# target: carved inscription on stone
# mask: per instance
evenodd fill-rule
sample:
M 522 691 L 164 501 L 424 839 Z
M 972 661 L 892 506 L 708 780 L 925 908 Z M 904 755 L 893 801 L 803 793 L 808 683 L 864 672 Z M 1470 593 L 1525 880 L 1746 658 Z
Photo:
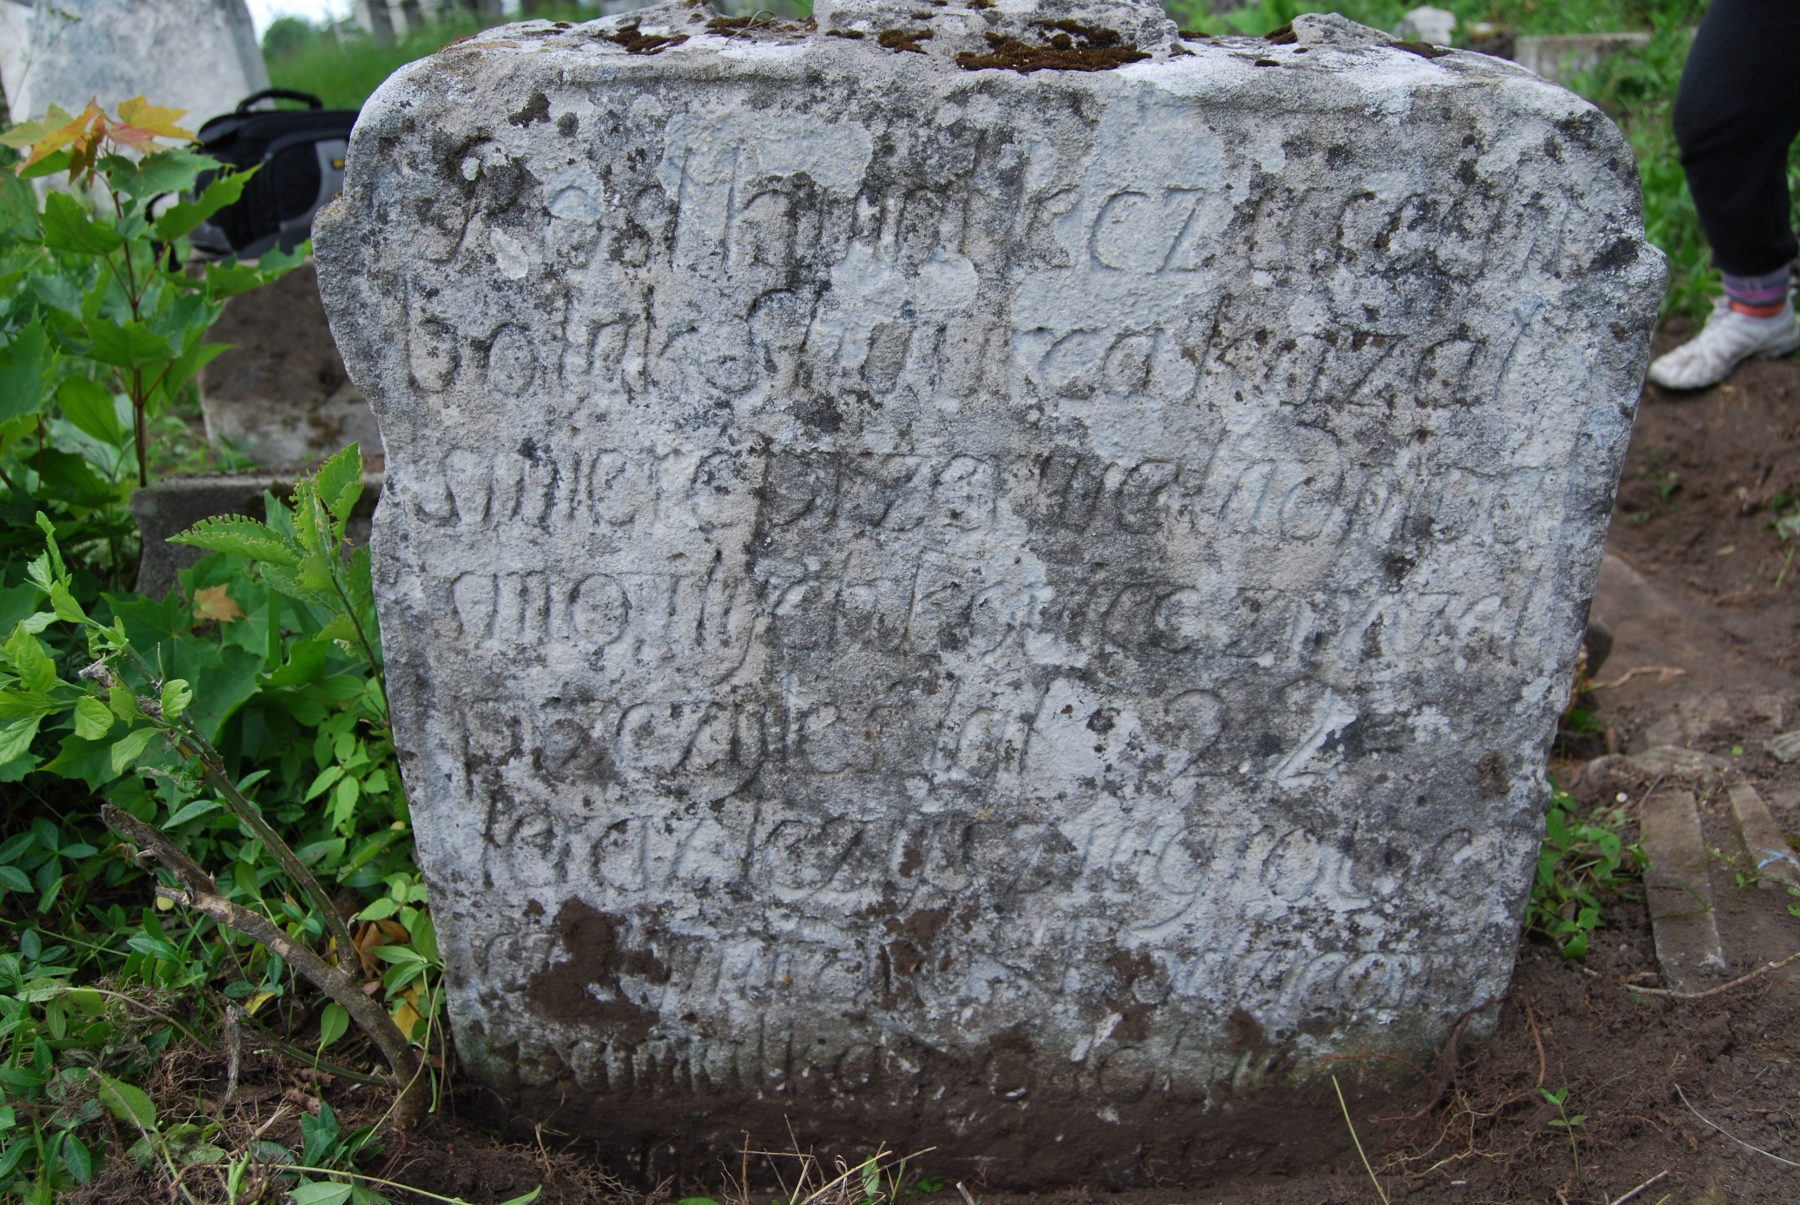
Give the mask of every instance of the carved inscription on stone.
M 359 124 L 344 201 L 319 226 L 321 277 L 347 364 L 378 410 L 389 462 L 375 548 L 396 718 L 464 1056 L 495 1082 L 641 1101 L 689 1092 L 776 1101 L 810 1083 L 849 1100 L 891 1100 L 896 1066 L 1006 1102 L 1056 1101 L 1105 1120 L 1339 1052 L 1433 1052 L 1456 1019 L 1504 994 L 1540 827 L 1543 754 L 1564 696 L 1645 355 L 1663 268 L 1643 240 L 1629 149 L 1602 116 L 1561 90 L 1478 57 L 1419 58 L 1337 18 L 1302 18 L 1298 48 L 1181 43 L 1154 9 L 1085 7 L 1093 23 L 1132 30 L 1152 59 L 1112 73 L 962 71 L 947 56 L 1005 14 L 953 13 L 922 55 L 816 32 L 733 40 L 688 29 L 688 9 L 648 9 L 629 20 L 694 36 L 654 56 L 539 22 L 469 43 L 384 85 Z M 885 9 L 839 6 L 820 29 L 887 28 Z

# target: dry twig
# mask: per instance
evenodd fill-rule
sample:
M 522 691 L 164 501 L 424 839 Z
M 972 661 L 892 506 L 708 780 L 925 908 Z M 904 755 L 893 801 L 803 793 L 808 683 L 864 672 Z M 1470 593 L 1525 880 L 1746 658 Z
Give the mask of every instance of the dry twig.
M 1700 992 L 1683 992 L 1672 989 L 1643 987 L 1635 985 L 1626 985 L 1626 991 L 1634 993 L 1683 1000 L 1695 1000 L 1717 995 L 1741 986 L 1800 961 L 1800 952 L 1796 952 L 1785 959 L 1768 963 L 1758 969 L 1729 982 Z
M 1723 1136 L 1753 1152 L 1764 1155 L 1786 1166 L 1800 1168 L 1800 1164 L 1786 1159 L 1743 1141 L 1700 1114 L 1688 1100 L 1681 1086 L 1677 1083 L 1676 1090 L 1682 1102 L 1695 1117 Z
M 222 897 L 211 877 L 161 832 L 110 804 L 102 808 L 102 819 L 115 832 L 138 846 L 142 856 L 154 857 L 178 877 L 185 889 L 156 887 L 157 895 L 198 911 L 223 926 L 262 943 L 342 1007 L 377 1045 L 393 1070 L 392 1084 L 399 1093 L 394 1117 L 400 1127 L 410 1127 L 423 1119 L 430 1098 L 421 1062 L 384 1008 L 362 992 L 360 984 L 343 970 L 330 967 L 308 947 L 293 940 L 269 919 Z

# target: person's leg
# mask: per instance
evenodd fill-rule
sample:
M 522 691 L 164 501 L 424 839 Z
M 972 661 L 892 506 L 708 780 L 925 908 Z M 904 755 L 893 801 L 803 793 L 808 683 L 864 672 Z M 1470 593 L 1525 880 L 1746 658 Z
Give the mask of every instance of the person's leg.
M 1789 0 L 1714 0 L 1700 26 L 1683 75 L 1673 121 L 1691 193 L 1727 291 L 1699 336 L 1651 365 L 1650 378 L 1666 387 L 1686 389 L 1713 385 L 1749 356 L 1782 354 L 1800 347 L 1800 334 L 1790 300 L 1789 264 L 1799 249 L 1791 222 L 1786 170 L 1789 145 L 1800 131 L 1800 76 L 1791 65 L 1800 54 L 1800 5 Z
M 1785 269 L 1800 248 L 1791 225 L 1786 172 L 1789 145 L 1800 131 L 1800 75 L 1794 64 L 1800 53 L 1800 5 L 1788 0 L 1714 0 L 1699 28 L 1683 74 L 1674 114 L 1674 127 L 1690 189 L 1716 262 L 1722 271 L 1741 278 L 1765 276 Z

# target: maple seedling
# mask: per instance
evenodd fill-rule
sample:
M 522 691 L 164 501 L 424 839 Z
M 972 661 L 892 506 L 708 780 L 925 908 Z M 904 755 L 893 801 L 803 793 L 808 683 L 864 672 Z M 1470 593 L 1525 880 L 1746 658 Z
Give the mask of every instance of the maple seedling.
M 113 439 L 112 398 L 121 395 L 130 402 L 139 484 L 149 484 L 148 416 L 182 391 L 228 345 L 203 342 L 228 297 L 270 282 L 301 262 L 311 245 L 263 256 L 254 267 L 228 261 L 207 265 L 202 275 L 186 271 L 191 231 L 240 198 L 256 167 L 237 172 L 192 147 L 192 133 L 177 124 L 185 111 L 151 104 L 141 96 L 120 102 L 112 115 L 93 100 L 76 116 L 52 104 L 43 120 L 21 123 L 0 135 L 0 143 L 23 152 L 16 175 L 28 180 L 66 171 L 69 188 L 94 201 L 88 203 L 69 192 L 52 191 L 43 198 L 41 213 L 26 215 L 24 245 L 36 244 L 40 260 L 32 269 L 49 280 L 33 317 L 22 323 L 12 342 L 4 396 L 0 396 L 0 426 L 39 415 L 52 396 L 72 420 L 104 443 Z

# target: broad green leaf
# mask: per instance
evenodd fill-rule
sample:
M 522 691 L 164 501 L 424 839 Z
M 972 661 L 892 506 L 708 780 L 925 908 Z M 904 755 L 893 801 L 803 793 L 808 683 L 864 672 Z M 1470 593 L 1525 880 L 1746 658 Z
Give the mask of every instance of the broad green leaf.
M 178 718 L 193 700 L 193 692 L 188 682 L 181 679 L 172 679 L 164 683 L 161 693 L 161 701 L 164 717 L 170 719 Z
M 351 1185 L 324 1181 L 307 1181 L 292 1189 L 289 1195 L 294 1205 L 341 1205 L 351 1194 Z
M 232 554 L 267 563 L 291 568 L 299 565 L 302 553 L 290 541 L 264 524 L 242 515 L 227 515 L 206 519 L 183 533 L 170 538 L 170 542 L 212 551 Z
M 0 865 L 0 885 L 10 890 L 21 892 L 28 892 L 32 890 L 31 880 L 21 871 L 16 867 L 8 865 Z
M 332 1003 L 326 1005 L 322 1011 L 320 1022 L 320 1038 L 319 1051 L 323 1051 L 345 1035 L 349 1027 L 349 1017 L 347 1012 L 340 1004 Z
M 435 965 L 440 959 L 435 929 L 435 924 L 428 913 L 421 912 L 409 930 L 414 948 Z
M 75 708 L 75 733 L 86 740 L 99 740 L 105 736 L 114 723 L 114 716 L 106 704 L 93 697 L 85 697 L 77 701 Z
M 425 957 L 409 946 L 401 945 L 382 945 L 374 948 L 373 952 L 379 960 L 410 967 L 415 965 L 422 966 L 426 963 Z
M 25 755 L 37 733 L 42 717 L 33 717 L 15 720 L 0 728 L 0 765 Z
M 221 805 L 217 800 L 196 800 L 185 805 L 168 818 L 162 825 L 163 829 L 172 830 L 198 817 L 219 809 Z
M 69 377 L 57 387 L 56 399 L 64 414 L 78 429 L 104 443 L 116 445 L 125 442 L 126 433 L 119 419 L 113 395 L 101 385 L 84 377 Z
M 382 897 L 369 905 L 356 916 L 359 921 L 375 921 L 392 917 L 398 910 L 399 906 L 396 901 L 388 897 Z
M 25 692 L 7 691 L 0 693 L 0 722 L 46 716 L 61 710 L 65 705 L 44 692 L 36 691 Z
M 86 1184 L 91 1180 L 93 1169 L 91 1155 L 86 1146 L 74 1132 L 70 1131 L 63 1134 L 62 1159 L 71 1176 L 78 1185 Z
M 219 210 L 236 202 L 240 197 L 245 186 L 258 168 L 253 167 L 248 170 L 219 176 L 211 182 L 197 200 L 179 202 L 164 212 L 154 225 L 154 233 L 159 240 L 170 242 L 188 233 Z
M 92 256 L 105 256 L 118 249 L 125 241 L 111 224 L 89 217 L 71 194 L 52 191 L 46 198 L 41 223 L 44 245 L 53 250 Z
M 303 797 L 304 801 L 310 801 L 328 789 L 344 775 L 344 768 L 339 765 L 331 765 L 319 773 Z
M 141 1089 L 101 1073 L 97 1073 L 100 1083 L 98 1094 L 100 1101 L 117 1120 L 149 1131 L 157 1127 L 157 1111 L 149 1097 Z
M 130 732 L 111 746 L 111 764 L 115 773 L 121 773 L 141 756 L 157 733 L 157 729 L 145 727 Z
M 333 792 L 331 815 L 332 826 L 340 832 L 347 832 L 354 819 L 356 804 L 360 796 L 360 784 L 357 778 L 347 773 L 336 785 Z
M 22 620 L 5 646 L 14 670 L 18 674 L 21 684 L 31 691 L 47 692 L 57 685 L 58 681 L 54 664 L 46 654 L 40 642 L 26 628 Z
M 322 463 L 314 477 L 315 488 L 318 498 L 336 522 L 335 529 L 340 538 L 346 523 L 363 491 L 362 473 L 363 467 L 359 444 L 354 442 Z
M 53 363 L 54 355 L 48 344 L 46 333 L 40 321 L 33 321 L 20 329 L 6 349 L 10 354 L 5 364 L 0 366 L 0 422 L 6 422 L 18 417 L 34 413 L 41 408 L 45 392 L 45 375 Z
M 202 342 L 206 326 L 197 326 L 189 331 L 182 351 L 159 383 L 156 397 L 173 398 L 206 365 L 232 348 L 232 344 Z M 206 322 L 209 327 L 216 318 Z
M 154 332 L 143 322 L 131 321 L 120 323 L 97 317 L 89 325 L 92 338 L 90 356 L 95 360 L 129 370 L 160 366 L 173 358 L 176 352 L 169 339 Z

